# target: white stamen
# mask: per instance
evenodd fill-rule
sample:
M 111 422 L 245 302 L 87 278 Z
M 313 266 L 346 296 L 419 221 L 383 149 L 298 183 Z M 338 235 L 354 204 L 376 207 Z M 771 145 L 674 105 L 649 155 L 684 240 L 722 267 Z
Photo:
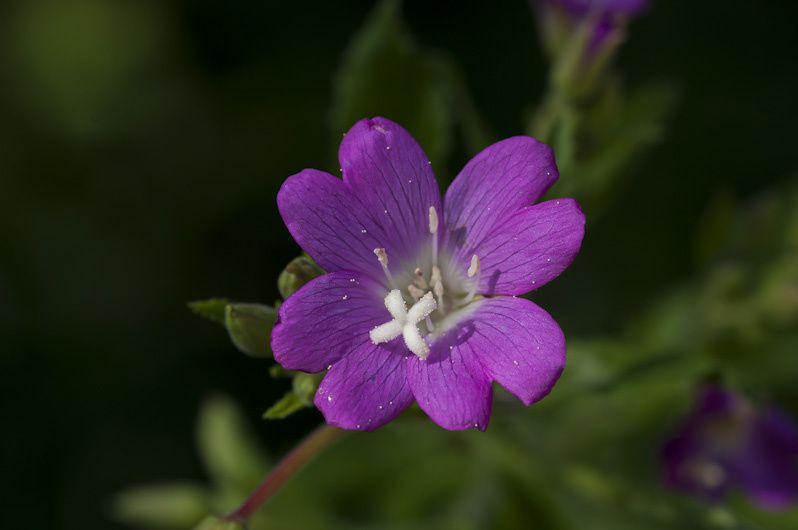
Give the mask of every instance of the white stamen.
M 438 305 L 438 309 L 441 313 L 445 313 L 443 298 L 444 290 L 442 279 L 441 271 L 437 266 L 433 266 L 432 271 L 430 282 L 432 286 Z
M 480 270 L 480 261 L 477 254 L 472 255 L 470 266 L 467 272 L 468 277 L 471 278 L 478 274 Z
M 468 303 L 475 297 L 479 283 L 481 266 L 478 256 L 474 254 L 471 259 L 471 263 L 467 272 L 468 277 L 473 279 L 471 287 L 468 294 L 463 301 L 464 305 Z
M 414 284 L 410 284 L 407 288 L 411 296 L 414 300 L 415 301 L 419 300 L 423 295 L 424 297 L 425 292 Z
M 429 211 L 429 230 L 432 237 L 432 262 L 433 266 L 437 266 L 438 260 L 438 234 L 437 236 L 439 221 L 437 212 L 434 206 L 430 206 Z
M 413 282 L 415 285 L 421 289 L 427 289 L 428 285 L 424 277 L 424 273 L 421 269 L 417 267 L 414 271 L 415 276 Z
M 422 359 L 426 358 L 430 350 L 420 333 L 418 329 L 418 324 L 429 316 L 437 307 L 434 297 L 428 292 L 408 310 L 399 290 L 393 289 L 385 298 L 384 302 L 393 319 L 386 323 L 372 329 L 369 334 L 371 341 L 375 344 L 385 343 L 396 338 L 401 334 L 408 348 L 413 353 Z
M 430 206 L 429 211 L 429 232 L 432 234 L 436 234 L 438 229 L 439 221 L 436 209 L 434 206 Z
M 391 285 L 393 284 L 393 278 L 388 267 L 388 257 L 386 252 L 384 248 L 375 248 L 373 251 L 381 265 L 384 272 L 388 280 Z

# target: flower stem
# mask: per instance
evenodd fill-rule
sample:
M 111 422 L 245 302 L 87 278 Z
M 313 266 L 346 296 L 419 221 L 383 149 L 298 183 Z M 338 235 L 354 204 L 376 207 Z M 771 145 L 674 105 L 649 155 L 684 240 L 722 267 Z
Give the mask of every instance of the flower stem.
M 343 435 L 346 431 L 323 424 L 305 438 L 281 460 L 277 466 L 270 472 L 260 484 L 239 507 L 225 517 L 225 520 L 233 522 L 245 522 L 263 504 L 290 478 L 318 454 Z

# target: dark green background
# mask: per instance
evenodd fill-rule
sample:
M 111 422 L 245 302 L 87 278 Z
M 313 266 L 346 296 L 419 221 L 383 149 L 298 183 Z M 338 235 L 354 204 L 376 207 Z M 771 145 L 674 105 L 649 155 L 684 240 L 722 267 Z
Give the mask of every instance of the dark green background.
M 82 0 L 56 2 L 21 0 L 0 7 L 0 330 L 2 387 L 2 528 L 117 528 L 106 516 L 109 496 L 130 483 L 202 477 L 193 446 L 193 425 L 199 400 L 219 388 L 243 403 L 253 422 L 286 388 L 267 377 L 267 364 L 238 354 L 220 329 L 189 314 L 184 302 L 219 294 L 243 301 L 274 301 L 277 273 L 298 251 L 277 214 L 274 195 L 283 179 L 307 166 L 335 171 L 329 116 L 332 78 L 348 42 L 371 8 L 371 2 L 153 2 Z M 719 188 L 744 198 L 788 176 L 795 168 L 797 5 L 788 1 L 658 2 L 646 16 L 634 22 L 618 62 L 628 85 L 671 79 L 680 89 L 681 101 L 665 139 L 635 171 L 602 221 L 589 224 L 583 251 L 572 269 L 538 296 L 571 337 L 613 332 L 691 269 L 690 241 L 703 209 Z M 423 46 L 447 51 L 460 66 L 478 108 L 500 138 L 523 131 L 522 113 L 540 99 L 547 71 L 539 49 L 534 21 L 525 2 L 426 2 L 409 0 L 404 11 L 410 30 Z M 266 445 L 279 453 L 321 419 L 316 412 L 306 412 L 279 423 L 259 424 Z M 471 154 L 460 148 L 446 166 L 450 178 Z

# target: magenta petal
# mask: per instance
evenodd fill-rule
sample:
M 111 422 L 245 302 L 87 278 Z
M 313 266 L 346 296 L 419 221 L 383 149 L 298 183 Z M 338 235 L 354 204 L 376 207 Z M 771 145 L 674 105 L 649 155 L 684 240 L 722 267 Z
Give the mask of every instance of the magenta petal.
M 313 280 L 291 296 L 280 306 L 278 323 L 273 328 L 271 342 L 275 360 L 287 369 L 311 372 L 319 372 L 365 342 L 369 342 L 369 330 L 385 321 L 386 312 L 380 295 L 382 287 L 367 277 L 346 271 L 327 274 Z
M 524 208 L 497 227 L 482 240 L 462 249 L 459 258 L 465 268 L 472 254 L 476 254 L 481 260 L 481 270 L 479 292 L 490 295 L 495 294 L 513 295 L 526 293 L 551 281 L 570 265 L 579 251 L 584 234 L 585 217 L 576 201 L 572 199 L 557 199 Z
M 386 248 L 392 267 L 401 264 L 397 259 L 415 259 L 423 245 L 429 246 L 429 208 L 435 207 L 439 216 L 443 216 L 439 189 L 427 157 L 419 145 L 405 129 L 386 118 L 377 117 L 358 121 L 346 134 L 339 147 L 339 159 L 343 172 L 343 180 L 359 200 L 367 215 L 383 228 L 387 237 L 379 246 Z
M 372 344 L 366 335 L 365 340 L 332 366 L 320 384 L 314 402 L 323 414 L 327 423 L 346 429 L 365 430 L 373 430 L 393 419 L 412 402 L 412 395 L 408 387 L 405 370 L 405 358 L 408 354 L 407 349 L 401 340 L 379 345 Z
M 449 188 L 445 197 L 446 224 L 450 234 L 448 243 L 456 248 L 468 246 L 484 239 L 486 235 L 520 209 L 536 202 L 559 177 L 551 149 L 546 145 L 530 137 L 512 137 L 489 146 L 468 162 Z
M 492 390 L 490 381 L 479 361 L 471 342 L 474 337 L 474 328 L 470 320 L 466 320 L 450 331 L 435 340 L 431 347 L 430 356 L 424 361 L 411 354 L 407 361 L 407 374 L 408 382 L 418 404 L 434 422 L 449 430 L 459 430 L 475 428 L 485 431 L 489 422 L 492 400 Z
M 322 171 L 307 169 L 288 178 L 281 187 L 277 198 L 278 208 L 289 231 L 300 246 L 323 268 L 329 272 L 348 270 L 364 272 L 377 280 L 385 276 L 373 251 L 376 247 L 385 247 L 386 231 L 370 217 L 342 180 Z
M 547 312 L 529 300 L 510 297 L 497 297 L 483 300 L 472 315 L 474 334 L 469 343 L 483 366 L 488 376 L 521 400 L 526 406 L 544 398 L 551 390 L 563 371 L 566 361 L 566 349 L 565 338 L 559 326 Z

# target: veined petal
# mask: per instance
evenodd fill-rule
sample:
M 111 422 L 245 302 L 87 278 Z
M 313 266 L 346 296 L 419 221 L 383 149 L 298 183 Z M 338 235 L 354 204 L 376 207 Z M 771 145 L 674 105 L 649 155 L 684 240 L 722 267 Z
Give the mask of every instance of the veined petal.
M 477 302 L 478 306 L 469 317 L 473 328 L 473 333 L 468 342 L 491 380 L 495 381 L 521 400 L 526 406 L 544 398 L 551 390 L 563 371 L 566 360 L 566 349 L 565 338 L 559 326 L 547 312 L 529 300 L 511 297 L 494 297 Z
M 556 277 L 568 267 L 579 252 L 584 234 L 585 217 L 576 201 L 572 199 L 557 199 L 524 208 L 508 218 L 505 223 L 497 226 L 480 241 L 474 242 L 474 246 L 464 247 L 459 255 L 459 260 L 463 269 L 467 267 L 468 260 L 475 254 L 479 257 L 481 264 L 479 292 L 487 295 L 500 294 L 510 295 L 523 294 L 544 285 Z
M 472 246 L 481 241 L 497 226 L 505 222 L 507 218 L 520 210 L 535 203 L 559 177 L 551 148 L 533 138 L 520 136 L 507 139 L 489 146 L 469 161 L 450 186 L 445 196 L 445 211 L 448 234 L 448 244 L 456 249 Z
M 445 334 L 435 339 L 428 357 L 424 361 L 413 355 L 407 359 L 407 379 L 413 394 L 419 405 L 434 422 L 449 430 L 479 429 L 484 431 L 488 425 L 492 403 L 492 390 L 490 380 L 481 364 L 471 343 L 474 331 L 474 326 L 472 320 L 465 320 Z
M 314 401 L 323 414 L 327 423 L 346 429 L 363 430 L 372 430 L 392 420 L 412 402 L 412 395 L 407 384 L 405 366 L 405 358 L 410 354 L 402 341 L 398 340 L 383 344 L 375 345 L 367 340 L 360 343 L 333 365 L 321 382 Z
M 374 248 L 386 248 L 389 253 L 394 250 L 391 244 L 393 238 L 368 213 L 342 180 L 327 173 L 312 169 L 307 169 L 288 178 L 281 187 L 277 197 L 278 209 L 290 233 L 301 247 L 324 269 L 329 272 L 345 270 L 362 272 L 378 280 L 385 278 L 380 264 L 374 253 Z
M 369 343 L 369 333 L 372 328 L 385 322 L 387 316 L 380 294 L 382 288 L 373 280 L 361 274 L 342 271 L 324 275 L 311 281 L 291 296 L 280 306 L 278 321 L 272 330 L 271 345 L 276 361 L 286 369 L 310 372 L 320 372 L 364 343 Z
M 344 136 L 339 149 L 339 159 L 343 174 L 343 179 L 368 216 L 374 220 L 390 240 L 383 245 L 388 252 L 390 270 L 399 265 L 404 258 L 415 259 L 422 245 L 429 245 L 431 235 L 429 229 L 429 207 L 434 207 L 437 213 L 442 215 L 440 191 L 427 157 L 419 145 L 407 131 L 397 124 L 384 117 L 359 120 Z

